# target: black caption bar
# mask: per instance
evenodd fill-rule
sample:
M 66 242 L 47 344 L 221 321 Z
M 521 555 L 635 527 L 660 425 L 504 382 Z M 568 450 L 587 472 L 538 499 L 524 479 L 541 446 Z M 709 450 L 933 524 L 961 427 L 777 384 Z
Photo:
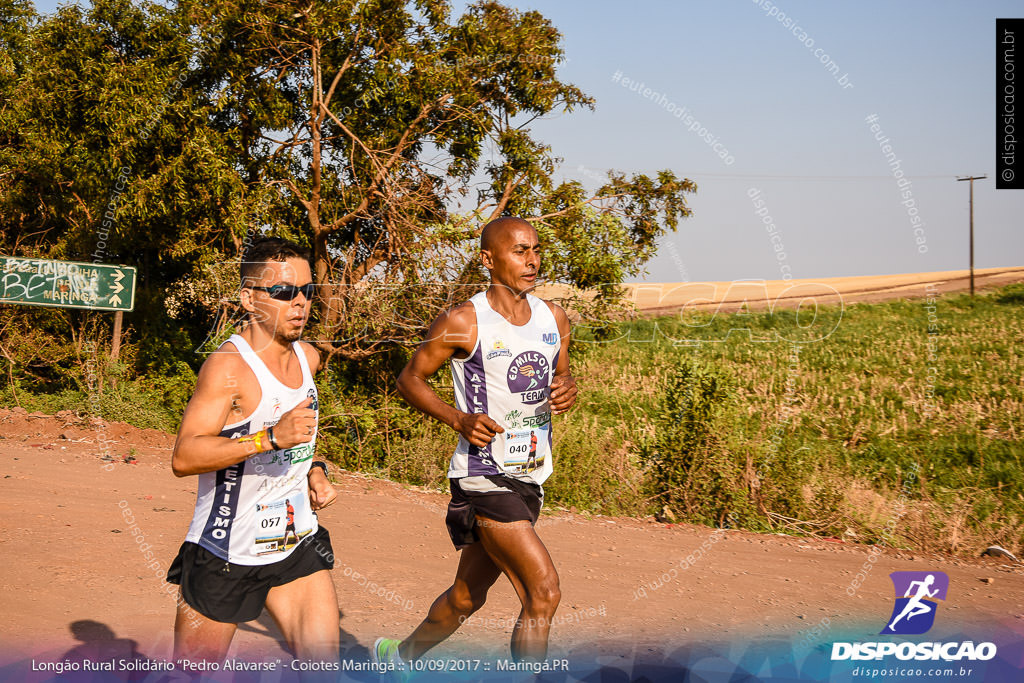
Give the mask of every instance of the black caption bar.
M 1024 189 L 1024 157 L 1021 153 L 1021 144 L 1016 137 L 1018 133 L 1017 123 L 1019 119 L 1015 103 L 1016 72 L 1019 62 L 1016 52 L 1016 47 L 1024 42 L 1024 18 L 996 18 L 996 189 Z

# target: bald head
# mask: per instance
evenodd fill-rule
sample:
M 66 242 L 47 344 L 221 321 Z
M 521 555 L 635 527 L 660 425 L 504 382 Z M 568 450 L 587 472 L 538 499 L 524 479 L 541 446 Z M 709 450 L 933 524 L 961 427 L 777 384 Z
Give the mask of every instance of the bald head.
M 482 230 L 480 238 L 480 246 L 481 250 L 491 251 L 499 247 L 503 241 L 517 229 L 526 228 L 530 230 L 534 230 L 531 224 L 522 218 L 514 217 L 502 217 L 488 223 Z
M 528 291 L 535 286 L 541 263 L 541 249 L 538 233 L 528 221 L 515 217 L 503 217 L 488 223 L 481 232 L 481 247 L 480 256 L 482 265 L 488 270 L 492 285 L 502 285 L 508 291 L 519 293 Z

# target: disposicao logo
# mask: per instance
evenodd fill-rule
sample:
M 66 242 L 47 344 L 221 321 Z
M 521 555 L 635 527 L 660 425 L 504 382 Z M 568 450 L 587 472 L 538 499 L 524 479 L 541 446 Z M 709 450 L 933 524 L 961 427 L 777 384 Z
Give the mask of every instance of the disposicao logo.
M 879 635 L 917 635 L 925 633 L 933 627 L 939 599 L 946 600 L 950 580 L 945 573 L 937 571 L 902 571 L 889 574 L 895 588 L 895 605 L 885 627 Z M 996 645 L 990 642 L 975 643 L 971 641 L 958 642 L 833 642 L 831 660 L 880 660 L 889 655 L 901 660 L 983 661 L 992 659 L 997 653 Z
M 895 603 L 892 614 L 886 626 L 879 634 L 884 635 L 892 634 L 909 635 L 923 634 L 932 628 L 938 605 L 937 600 L 946 600 L 949 584 L 949 578 L 945 573 L 937 571 L 922 572 L 918 571 L 900 571 L 889 574 L 895 589 Z

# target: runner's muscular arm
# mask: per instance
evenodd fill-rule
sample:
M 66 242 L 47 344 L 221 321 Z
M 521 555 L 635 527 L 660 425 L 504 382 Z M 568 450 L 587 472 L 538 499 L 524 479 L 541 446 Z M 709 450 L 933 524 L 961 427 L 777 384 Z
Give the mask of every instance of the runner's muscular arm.
M 242 461 L 258 452 L 256 444 L 252 441 L 242 441 L 218 436 L 227 421 L 237 394 L 237 382 L 228 382 L 228 378 L 237 377 L 244 369 L 238 365 L 244 363 L 236 353 L 213 353 L 200 369 L 196 389 L 185 410 L 172 455 L 172 471 L 179 477 L 219 470 Z
M 558 414 L 566 412 L 574 405 L 578 392 L 575 380 L 571 374 L 569 363 L 569 347 L 571 331 L 571 326 L 567 315 L 562 307 L 546 301 L 554 314 L 561 341 L 549 398 L 552 414 Z
M 471 443 L 479 447 L 485 447 L 497 433 L 505 430 L 485 414 L 465 413 L 441 400 L 429 385 L 426 380 L 435 373 L 457 352 L 471 353 L 476 342 L 475 313 L 472 304 L 464 303 L 438 317 L 432 324 L 425 338 L 399 376 L 396 384 L 399 394 L 415 408 L 445 424 L 461 434 Z

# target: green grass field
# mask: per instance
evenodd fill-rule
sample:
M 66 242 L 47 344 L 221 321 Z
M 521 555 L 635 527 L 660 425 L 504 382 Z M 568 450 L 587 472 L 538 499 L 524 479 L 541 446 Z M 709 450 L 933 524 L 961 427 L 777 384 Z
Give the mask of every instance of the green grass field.
M 1015 286 L 971 298 L 965 295 L 817 310 L 762 312 L 727 315 L 698 314 L 625 323 L 613 342 L 591 342 L 582 328 L 572 363 L 582 392 L 577 409 L 556 421 L 556 470 L 546 487 L 551 504 L 606 514 L 643 515 L 660 512 L 670 519 L 716 525 L 730 519 L 747 529 L 837 537 L 852 541 L 957 553 L 975 553 L 992 542 L 1019 553 L 1024 525 L 1024 442 L 1024 359 L 1024 287 Z M 382 471 L 422 484 L 441 486 L 453 436 L 408 414 L 404 438 L 393 443 Z M 671 394 L 685 399 L 697 381 L 679 369 L 693 366 L 719 380 L 721 395 L 700 420 L 666 400 Z
M 596 342 L 586 327 L 576 327 L 572 368 L 582 391 L 576 409 L 555 419 L 555 473 L 546 485 L 547 505 L 600 514 L 649 515 L 716 526 L 728 523 L 752 530 L 816 535 L 923 550 L 973 554 L 993 542 L 1020 554 L 1024 527 L 1024 353 L 1024 284 L 978 295 L 803 310 L 718 315 L 702 313 L 623 323 L 611 341 Z M 366 375 L 321 377 L 321 454 L 344 466 L 431 488 L 445 489 L 447 464 L 455 434 L 414 412 L 394 394 L 389 370 L 380 375 L 384 393 L 364 384 Z M 19 403 L 31 411 L 72 408 L 143 426 L 175 430 L 195 376 L 185 368 L 173 377 L 123 379 L 98 391 L 35 395 L 21 388 Z M 436 376 L 437 390 L 450 399 L 450 377 L 446 370 Z M 10 385 L 1 394 L 7 406 L 13 402 Z

